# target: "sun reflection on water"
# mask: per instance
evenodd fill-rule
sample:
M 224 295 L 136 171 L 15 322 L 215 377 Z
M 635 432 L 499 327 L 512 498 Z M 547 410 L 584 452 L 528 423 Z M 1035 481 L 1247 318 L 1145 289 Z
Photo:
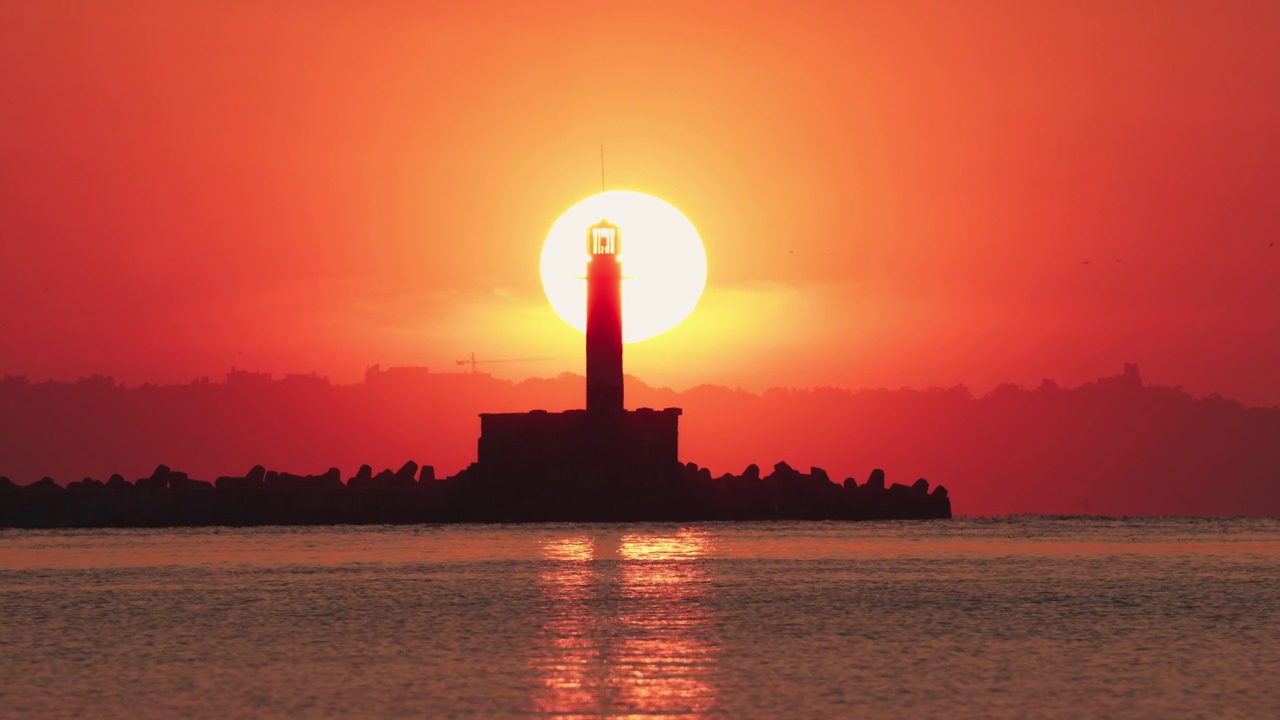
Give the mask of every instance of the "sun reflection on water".
M 707 535 L 687 529 L 668 535 L 639 534 L 562 537 L 548 542 L 542 547 L 545 566 L 539 576 L 543 599 L 543 616 L 534 668 L 541 682 L 531 697 L 534 713 L 561 718 L 584 717 L 704 718 L 716 708 L 714 680 L 718 648 L 705 598 L 709 581 L 703 564 L 711 548 Z

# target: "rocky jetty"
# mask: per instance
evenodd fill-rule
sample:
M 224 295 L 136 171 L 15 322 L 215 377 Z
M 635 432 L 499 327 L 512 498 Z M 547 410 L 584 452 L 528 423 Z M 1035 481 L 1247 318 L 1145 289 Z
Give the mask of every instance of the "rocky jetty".
M 520 476 L 496 475 L 475 464 L 453 476 L 437 480 L 433 467 L 408 461 L 397 470 L 388 468 L 376 473 L 366 464 L 344 482 L 337 467 L 318 475 L 301 475 L 254 466 L 242 476 L 223 476 L 210 483 L 160 465 L 147 477 L 130 482 L 117 474 L 105 482 L 88 477 L 61 487 L 50 477 L 22 487 L 0 476 L 0 527 L 48 528 L 69 527 L 123 527 L 366 524 L 445 522 L 587 522 L 753 520 L 863 520 L 951 518 L 950 502 L 946 489 L 920 478 L 912 484 L 886 484 L 883 470 L 873 470 L 863 484 L 850 477 L 837 484 L 821 467 L 802 472 L 781 461 L 766 475 L 754 463 L 738 474 L 716 474 L 693 463 L 677 465 L 659 476 L 634 476 L 615 471 L 606 477 L 587 472 L 541 472 Z

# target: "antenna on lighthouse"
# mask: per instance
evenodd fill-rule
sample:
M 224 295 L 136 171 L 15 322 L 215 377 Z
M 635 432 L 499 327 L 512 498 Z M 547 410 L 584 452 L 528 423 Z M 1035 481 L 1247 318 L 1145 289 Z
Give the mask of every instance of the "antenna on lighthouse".
M 603 144 L 601 144 L 600 149 L 601 175 L 601 182 L 602 192 L 605 191 L 606 186 L 605 183 L 605 176 L 604 153 Z

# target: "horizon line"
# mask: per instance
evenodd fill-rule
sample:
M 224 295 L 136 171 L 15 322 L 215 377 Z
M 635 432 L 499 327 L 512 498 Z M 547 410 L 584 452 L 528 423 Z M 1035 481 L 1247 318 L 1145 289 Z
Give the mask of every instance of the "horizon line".
M 105 373 L 91 373 L 70 380 L 51 377 L 36 381 L 26 375 L 6 372 L 0 375 L 0 387 L 17 384 L 28 386 L 94 384 L 122 390 L 149 388 L 179 388 L 197 386 L 246 386 L 295 382 L 312 382 L 332 388 L 368 387 L 377 375 L 394 375 L 412 382 L 426 378 L 459 380 L 480 379 L 516 386 L 531 381 L 554 381 L 569 378 L 580 381 L 586 375 L 575 371 L 564 371 L 553 376 L 530 376 L 517 380 L 500 377 L 484 371 L 436 372 L 425 366 L 390 366 L 381 370 L 381 363 L 367 367 L 364 379 L 354 382 L 336 382 L 314 371 L 307 373 L 276 373 L 268 371 L 250 371 L 233 366 L 217 381 L 210 375 L 198 376 L 187 382 L 144 382 L 131 385 Z M 761 396 L 777 391 L 794 392 L 836 391 L 854 394 L 865 392 L 962 392 L 972 399 L 983 399 L 1008 386 L 1024 393 L 1046 388 L 1069 391 L 1106 381 L 1126 382 L 1137 388 L 1180 392 L 1195 400 L 1216 399 L 1235 403 L 1247 408 L 1280 409 L 1280 405 L 1249 404 L 1244 401 L 1212 392 L 1201 395 L 1192 394 L 1181 385 L 1166 385 L 1142 381 L 1138 364 L 1125 362 L 1119 374 L 1102 375 L 1075 385 L 1059 385 L 1055 378 L 1045 377 L 1036 385 L 1023 385 L 1012 382 L 998 382 L 985 392 L 977 394 L 964 381 L 949 385 L 845 386 L 826 384 L 799 386 L 772 385 L 760 390 L 745 389 L 741 386 L 704 382 L 681 388 L 651 384 L 639 376 L 625 372 L 624 378 L 649 390 L 681 394 L 704 388 L 713 388 Z M 396 382 L 398 378 L 390 378 L 376 382 Z

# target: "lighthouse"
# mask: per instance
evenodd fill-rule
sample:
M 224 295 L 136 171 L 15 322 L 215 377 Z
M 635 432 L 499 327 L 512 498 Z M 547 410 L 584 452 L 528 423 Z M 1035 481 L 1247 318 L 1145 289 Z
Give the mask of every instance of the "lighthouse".
M 586 408 L 590 416 L 600 418 L 617 416 L 623 412 L 623 358 L 621 296 L 620 232 L 618 227 L 603 219 L 587 230 L 587 250 L 589 258 L 587 272 L 586 375 Z
M 476 472 L 495 483 L 517 486 L 526 484 L 542 492 L 560 482 L 576 482 L 591 476 L 603 484 L 636 486 L 674 477 L 680 470 L 678 440 L 680 408 L 624 410 L 623 398 L 622 283 L 619 227 L 604 219 L 586 229 L 587 253 L 586 408 L 554 412 L 539 409 L 521 413 L 482 413 Z M 558 487 L 569 497 L 573 488 Z

